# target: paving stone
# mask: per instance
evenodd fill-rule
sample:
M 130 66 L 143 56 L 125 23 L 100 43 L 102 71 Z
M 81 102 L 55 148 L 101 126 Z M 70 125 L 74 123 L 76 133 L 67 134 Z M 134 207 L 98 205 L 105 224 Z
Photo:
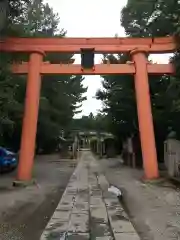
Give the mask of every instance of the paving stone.
M 104 207 L 104 203 L 102 199 L 103 198 L 99 198 L 97 197 L 91 196 L 90 199 L 90 206 L 94 206 L 103 208 Z
M 68 229 L 69 225 L 69 221 L 65 222 L 61 221 L 51 221 L 47 226 L 46 230 L 49 231 L 54 231 L 62 233 L 62 232 L 66 232 Z
M 67 202 L 69 204 L 73 204 L 74 201 L 76 197 L 76 193 L 74 194 L 69 194 L 66 192 L 67 193 L 63 195 L 61 199 L 60 204 L 64 203 L 62 202 Z
M 129 221 L 129 218 L 127 214 L 124 210 L 125 209 L 118 207 L 120 208 L 116 207 L 118 208 L 111 208 L 107 209 L 107 210 L 109 217 L 112 217 L 113 219 L 120 220 L 124 220 Z
M 96 182 L 95 184 L 92 184 L 90 181 L 89 184 L 91 188 L 91 190 L 100 190 L 100 188 L 97 181 Z
M 96 239 L 98 237 L 103 237 L 107 236 L 105 237 L 109 236 L 109 237 L 111 236 L 111 232 L 108 224 L 100 223 L 92 222 L 91 225 L 91 237 L 92 239 Z
M 71 188 L 67 188 L 65 194 L 64 192 L 65 197 L 67 195 L 73 195 L 71 197 L 77 193 L 77 189 L 74 185 L 73 189 L 71 186 Z
M 102 192 L 100 191 L 92 191 L 92 195 L 95 197 L 103 198 L 102 197 Z
M 66 233 L 60 233 L 55 231 L 49 232 L 45 231 L 41 237 L 40 240 L 66 240 Z
M 98 190 L 99 186 L 97 179 L 94 180 L 92 181 L 93 180 L 88 180 L 89 186 L 92 188 L 97 188 Z
M 73 208 L 73 203 L 72 205 L 70 204 L 62 204 L 58 206 L 56 210 L 57 211 L 70 211 L 71 212 Z
M 116 233 L 115 236 L 115 240 L 140 240 L 139 235 L 138 237 L 137 233 Z
M 89 216 L 89 210 L 83 210 L 75 208 L 72 209 L 72 214 L 85 214 Z
M 103 208 L 95 207 L 91 207 L 90 210 L 91 221 L 99 223 L 108 223 L 108 219 L 107 212 L 105 206 Z
M 89 216 L 86 214 L 82 214 L 76 213 L 78 214 L 72 214 L 71 217 L 68 231 L 70 232 L 83 233 L 87 233 L 89 230 Z
M 82 193 L 88 194 L 89 192 L 89 188 L 88 183 L 87 185 L 78 190 L 78 194 L 82 194 L 80 193 L 84 194 Z
M 89 240 L 90 238 L 89 233 L 68 233 L 66 239 L 69 240 Z
M 72 208 L 72 213 L 84 213 L 89 214 L 89 203 L 87 202 L 79 202 L 77 201 L 74 205 L 73 210 Z
M 82 202 L 82 200 L 85 202 L 89 202 L 89 192 L 85 193 L 87 192 L 79 192 L 77 197 L 76 202 Z
M 109 217 L 111 227 L 113 232 L 116 233 L 135 233 L 135 230 L 132 224 L 130 224 L 132 223 L 126 220 L 118 220 L 114 219 L 111 217 Z
M 89 208 L 89 198 L 86 197 L 88 196 L 80 197 L 82 196 L 77 196 L 77 197 L 74 203 L 74 206 L 84 208 L 82 209 L 88 210 Z
M 71 211 L 67 210 L 62 211 L 64 210 L 57 210 L 57 208 L 53 215 L 51 219 L 51 221 L 62 221 L 60 222 L 65 221 L 69 221 L 70 217 Z
M 100 174 L 98 178 L 98 181 L 103 191 L 107 190 L 109 186 L 109 184 L 106 179 L 104 175 Z
M 110 236 L 105 236 L 101 237 L 96 237 L 95 240 L 114 240 L 114 238 Z
M 88 179 L 89 183 L 93 184 L 91 185 L 96 185 L 97 183 L 97 177 L 91 174 L 93 173 L 89 172 L 89 176 Z
M 122 207 L 119 202 L 117 198 L 118 197 L 114 197 L 108 198 L 103 194 L 104 201 L 108 209 L 109 208 L 118 208 Z
M 82 203 L 88 202 L 89 198 L 89 194 L 86 192 L 78 192 L 75 200 L 75 203 L 84 204 Z

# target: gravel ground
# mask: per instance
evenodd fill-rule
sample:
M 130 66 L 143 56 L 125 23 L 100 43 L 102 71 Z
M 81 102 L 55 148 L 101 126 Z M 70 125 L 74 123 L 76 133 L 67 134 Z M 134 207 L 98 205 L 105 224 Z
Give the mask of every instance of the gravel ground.
M 121 165 L 118 159 L 104 159 L 99 161 L 101 166 L 110 184 L 112 184 L 122 189 L 123 193 L 123 200 L 127 211 L 134 225 L 142 240 L 180 240 L 180 193 L 179 189 L 170 183 L 167 182 L 156 185 L 148 184 L 143 184 L 140 180 L 143 174 L 143 171 L 130 169 Z
M 33 175 L 37 181 L 36 185 L 25 188 L 13 188 L 12 185 L 13 179 L 15 178 L 16 172 L 0 175 L 0 240 L 39 240 L 42 233 L 46 225 L 53 213 L 65 189 L 71 175 L 76 165 L 76 161 L 59 159 L 57 155 L 51 156 L 41 156 L 36 159 L 33 172 Z

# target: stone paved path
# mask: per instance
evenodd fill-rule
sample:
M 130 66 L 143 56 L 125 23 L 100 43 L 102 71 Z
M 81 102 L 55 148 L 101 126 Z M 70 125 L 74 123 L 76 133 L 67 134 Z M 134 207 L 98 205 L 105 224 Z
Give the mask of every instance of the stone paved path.
M 105 177 L 101 171 L 98 163 L 90 152 L 86 151 L 82 152 L 82 156 L 70 180 L 58 206 L 41 237 L 41 240 L 89 240 L 140 240 L 135 230 L 123 208 L 114 194 L 108 192 L 109 185 Z

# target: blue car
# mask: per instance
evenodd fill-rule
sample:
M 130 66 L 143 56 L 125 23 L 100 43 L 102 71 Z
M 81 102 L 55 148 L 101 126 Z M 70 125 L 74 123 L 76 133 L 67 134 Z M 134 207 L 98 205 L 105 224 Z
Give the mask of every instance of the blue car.
M 17 166 L 18 162 L 16 154 L 2 147 L 0 147 L 0 172 L 9 171 L 15 169 Z

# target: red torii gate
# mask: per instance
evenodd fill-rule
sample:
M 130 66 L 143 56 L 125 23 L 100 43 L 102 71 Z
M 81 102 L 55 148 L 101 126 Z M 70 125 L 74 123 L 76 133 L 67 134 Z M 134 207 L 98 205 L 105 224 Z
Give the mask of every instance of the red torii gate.
M 158 170 L 157 157 L 154 134 L 150 95 L 149 93 L 148 74 L 173 74 L 173 68 L 171 64 L 152 64 L 148 63 L 146 53 L 167 53 L 172 52 L 176 49 L 173 37 L 167 37 L 163 38 L 34 38 L 10 38 L 0 42 L 0 50 L 8 52 L 27 52 L 31 55 L 28 63 L 15 64 L 11 67 L 14 74 L 28 74 L 26 91 L 25 108 L 21 141 L 20 156 L 18 170 L 17 180 L 22 181 L 27 181 L 31 180 L 32 169 L 34 160 L 35 141 L 36 137 L 39 103 L 41 84 L 41 74 L 64 74 L 83 75 L 122 74 L 133 74 L 135 78 L 135 86 L 140 134 L 144 169 L 146 178 L 151 179 L 158 178 L 159 175 Z M 46 52 L 56 52 L 77 53 L 81 53 L 81 49 L 94 49 L 94 53 L 115 53 L 126 52 L 130 53 L 132 57 L 132 61 L 125 64 L 98 64 L 91 70 L 82 70 L 82 65 L 72 64 L 52 64 L 48 62 L 43 62 L 43 58 Z

